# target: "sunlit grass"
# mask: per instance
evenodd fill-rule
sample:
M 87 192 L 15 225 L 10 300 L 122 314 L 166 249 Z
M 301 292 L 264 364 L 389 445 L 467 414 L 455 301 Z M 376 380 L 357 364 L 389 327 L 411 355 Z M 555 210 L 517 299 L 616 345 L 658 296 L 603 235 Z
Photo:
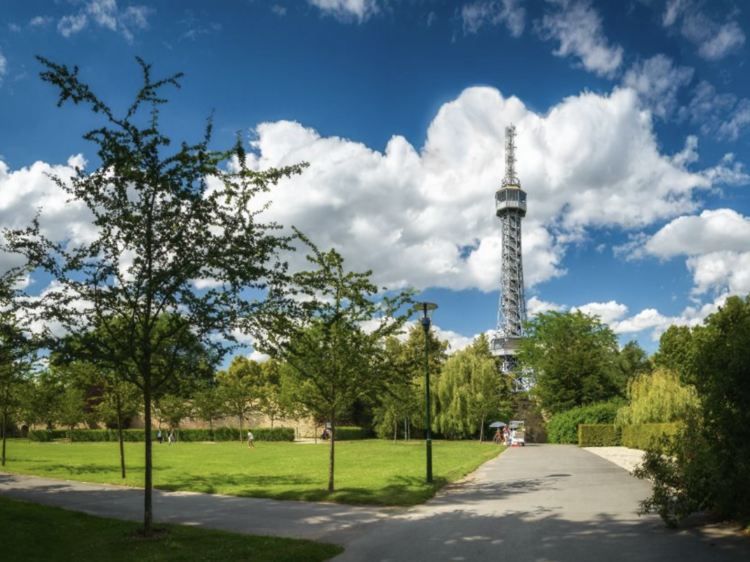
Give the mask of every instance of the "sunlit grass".
M 345 503 L 407 506 L 425 502 L 447 483 L 456 481 L 502 451 L 503 447 L 469 441 L 463 442 L 433 441 L 433 462 L 434 484 L 425 483 L 425 442 L 397 442 L 368 440 L 336 443 L 335 492 L 327 492 L 329 445 L 259 442 L 253 451 L 238 443 L 186 443 L 154 445 L 154 485 L 158 489 L 188 491 L 289 500 L 330 501 Z M 9 444 L 6 471 L 54 478 L 142 487 L 144 480 L 144 445 L 140 443 L 125 443 L 127 479 L 120 479 L 118 443 L 29 443 L 23 440 L 12 440 Z

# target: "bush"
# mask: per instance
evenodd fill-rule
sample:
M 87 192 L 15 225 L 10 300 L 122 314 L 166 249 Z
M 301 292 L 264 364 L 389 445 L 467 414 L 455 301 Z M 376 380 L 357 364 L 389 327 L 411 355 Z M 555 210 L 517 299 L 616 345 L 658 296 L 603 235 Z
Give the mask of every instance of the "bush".
M 653 488 L 651 496 L 641 502 L 641 513 L 657 512 L 668 526 L 675 527 L 685 518 L 694 512 L 711 508 L 715 502 L 716 476 L 715 459 L 711 449 L 711 442 L 699 433 L 697 416 L 690 416 L 685 424 L 681 424 L 672 435 L 664 434 L 656 440 L 650 442 L 641 466 L 634 471 L 635 477 L 651 480 Z
M 29 440 L 37 442 L 51 442 L 58 439 L 68 439 L 68 430 L 30 430 L 29 435 Z
M 622 445 L 631 448 L 644 450 L 648 450 L 658 446 L 658 443 L 664 435 L 670 437 L 677 433 L 678 427 L 677 423 L 664 423 L 662 424 L 648 424 L 624 426 L 622 429 Z
M 578 426 L 579 439 L 577 444 L 581 447 L 594 447 L 619 446 L 621 441 L 620 436 L 620 429 L 613 424 L 582 424 Z
M 362 427 L 335 427 L 336 440 L 358 440 L 367 439 L 373 437 L 373 433 L 370 429 Z
M 222 427 L 213 431 L 205 428 L 176 429 L 177 441 L 191 442 L 210 441 L 240 441 L 240 428 L 232 428 Z M 103 429 L 105 430 L 73 430 L 73 442 L 117 442 L 119 439 L 117 430 Z M 251 428 L 256 441 L 294 441 L 295 437 L 294 428 Z M 31 440 L 39 442 L 48 442 L 58 439 L 68 439 L 68 430 L 36 430 L 30 432 Z M 123 430 L 123 440 L 127 442 L 145 442 L 145 431 L 141 429 Z M 152 432 L 152 438 L 155 442 L 157 431 L 155 428 Z M 166 441 L 167 430 L 162 430 L 163 437 Z M 245 434 L 242 439 L 246 439 L 246 429 Z M 349 429 L 361 429 L 359 428 L 345 428 Z
M 622 403 L 616 402 L 601 402 L 589 405 L 577 407 L 556 415 L 547 423 L 546 427 L 549 443 L 574 444 L 579 444 L 578 425 L 583 424 L 612 424 Z

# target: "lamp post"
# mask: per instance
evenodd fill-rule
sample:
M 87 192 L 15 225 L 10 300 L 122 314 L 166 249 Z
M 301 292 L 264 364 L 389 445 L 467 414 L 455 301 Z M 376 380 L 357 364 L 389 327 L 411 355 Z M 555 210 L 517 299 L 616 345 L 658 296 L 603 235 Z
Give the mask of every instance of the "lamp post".
M 415 311 L 422 314 L 420 321 L 424 330 L 425 342 L 425 371 L 426 383 L 425 387 L 426 407 L 426 477 L 427 483 L 433 483 L 432 466 L 432 450 L 430 409 L 430 384 L 429 361 L 429 330 L 431 322 L 430 317 L 430 312 L 438 308 L 436 304 L 428 302 L 416 303 Z

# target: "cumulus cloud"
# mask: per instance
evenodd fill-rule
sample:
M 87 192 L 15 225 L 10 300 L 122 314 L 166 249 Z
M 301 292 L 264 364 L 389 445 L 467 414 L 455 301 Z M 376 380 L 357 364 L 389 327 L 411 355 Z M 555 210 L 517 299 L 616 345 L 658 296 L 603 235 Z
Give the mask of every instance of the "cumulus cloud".
M 694 285 L 693 294 L 702 294 L 711 291 L 717 294 L 747 294 L 750 289 L 750 219 L 731 209 L 704 210 L 700 215 L 678 217 L 663 227 L 651 237 L 641 241 L 638 257 L 649 255 L 663 259 L 668 259 L 679 256 L 687 256 L 686 265 L 693 277 Z
M 564 57 L 571 56 L 577 58 L 585 69 L 600 76 L 612 78 L 622 64 L 623 50 L 620 45 L 611 45 L 604 34 L 601 17 L 588 0 L 546 0 L 555 8 L 553 12 L 545 14 L 540 22 L 537 22 L 537 28 L 542 39 L 558 41 L 559 47 L 553 52 L 557 56 Z
M 336 137 L 321 137 L 316 131 L 291 122 L 264 123 L 257 127 L 256 153 L 249 156 L 249 165 L 258 170 L 307 160 L 311 165 L 302 176 L 283 181 L 268 197 L 273 200 L 268 216 L 281 224 L 297 226 L 323 248 L 334 247 L 340 250 L 353 270 L 374 270 L 377 283 L 392 288 L 407 286 L 494 290 L 499 286 L 501 241 L 499 220 L 494 216 L 493 195 L 503 176 L 504 127 L 513 121 L 518 129 L 518 172 L 529 195 L 529 213 L 523 224 L 525 282 L 529 287 L 564 273 L 562 265 L 566 244 L 580 239 L 591 226 L 635 229 L 696 210 L 694 191 L 712 186 L 709 177 L 686 170 L 687 155 L 680 160 L 660 153 L 649 116 L 641 110 L 636 95 L 628 89 L 617 89 L 610 95 L 584 94 L 567 98 L 543 116 L 527 109 L 518 98 L 506 98 L 493 88 L 471 88 L 441 108 L 429 128 L 425 145 L 419 152 L 401 136 L 393 136 L 382 154 L 360 143 Z
M 504 24 L 513 37 L 520 37 L 525 27 L 525 11 L 520 0 L 475 0 L 477 1 L 462 6 L 461 11 L 464 33 L 476 33 L 483 25 L 495 25 Z
M 610 324 L 619 319 L 627 313 L 628 308 L 623 304 L 614 301 L 610 301 L 605 303 L 592 302 L 573 308 L 573 311 L 579 311 L 590 316 L 598 316 L 603 323 Z
M 153 13 L 153 9 L 141 5 L 129 6 L 123 10 L 118 7 L 116 0 L 86 0 L 82 3 L 78 0 L 72 0 L 73 5 L 80 6 L 75 13 L 63 16 L 59 21 L 57 26 L 58 32 L 67 38 L 86 29 L 90 23 L 102 28 L 119 33 L 128 41 L 133 41 L 134 33 L 148 28 L 148 17 Z
M 567 310 L 567 306 L 541 300 L 537 296 L 533 296 L 527 300 L 526 307 L 528 316 L 532 317 L 542 313 L 551 312 L 563 312 Z
M 679 31 L 682 36 L 698 47 L 698 53 L 702 58 L 712 61 L 719 60 L 730 54 L 738 51 L 745 43 L 745 34 L 735 21 L 729 21 L 723 24 L 718 22 L 703 11 L 698 3 L 693 0 L 670 0 L 666 5 L 662 21 L 665 27 L 679 26 Z
M 680 89 L 690 83 L 695 70 L 689 67 L 675 66 L 672 59 L 662 54 L 658 54 L 648 59 L 636 62 L 626 73 L 623 79 L 623 85 L 636 91 L 646 107 L 650 109 L 654 115 L 665 119 L 672 115 L 677 106 L 677 96 Z
M 356 21 L 361 24 L 379 11 L 377 0 L 308 0 L 308 3 L 318 8 L 325 14 L 330 15 L 342 22 L 349 22 Z
M 55 166 L 42 162 L 36 162 L 29 167 L 11 171 L 6 163 L 0 160 L 0 224 L 9 229 L 25 228 L 30 224 L 37 212 L 41 209 L 40 225 L 43 233 L 54 241 L 67 241 L 73 245 L 91 241 L 95 233 L 92 223 L 93 217 L 83 203 L 68 201 L 68 195 L 50 179 L 49 175 L 55 175 L 65 181 L 76 173 L 76 168 L 84 168 L 85 161 L 80 154 L 69 159 L 66 165 Z M 5 271 L 10 267 L 19 265 L 15 257 L 0 254 L 0 271 Z

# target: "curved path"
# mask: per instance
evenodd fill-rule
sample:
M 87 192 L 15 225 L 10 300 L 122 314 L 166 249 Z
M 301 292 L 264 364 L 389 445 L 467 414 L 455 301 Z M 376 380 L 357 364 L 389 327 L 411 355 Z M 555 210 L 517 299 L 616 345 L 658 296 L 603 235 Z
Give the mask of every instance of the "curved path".
M 750 540 L 721 527 L 691 528 L 675 531 L 666 529 L 657 516 L 637 516 L 638 502 L 649 494 L 649 484 L 631 477 L 627 471 L 595 455 L 573 446 L 531 446 L 511 449 L 486 464 L 461 483 L 453 485 L 425 505 L 409 509 L 385 509 L 169 492 L 155 492 L 155 513 L 157 520 L 217 528 L 238 532 L 308 538 L 344 544 L 346 550 L 336 562 L 456 561 L 571 562 L 630 562 L 676 560 L 683 562 L 747 562 L 750 558 Z M 0 474 L 0 493 L 11 496 L 112 517 L 140 520 L 142 512 L 142 491 L 111 486 L 96 485 L 5 474 Z

